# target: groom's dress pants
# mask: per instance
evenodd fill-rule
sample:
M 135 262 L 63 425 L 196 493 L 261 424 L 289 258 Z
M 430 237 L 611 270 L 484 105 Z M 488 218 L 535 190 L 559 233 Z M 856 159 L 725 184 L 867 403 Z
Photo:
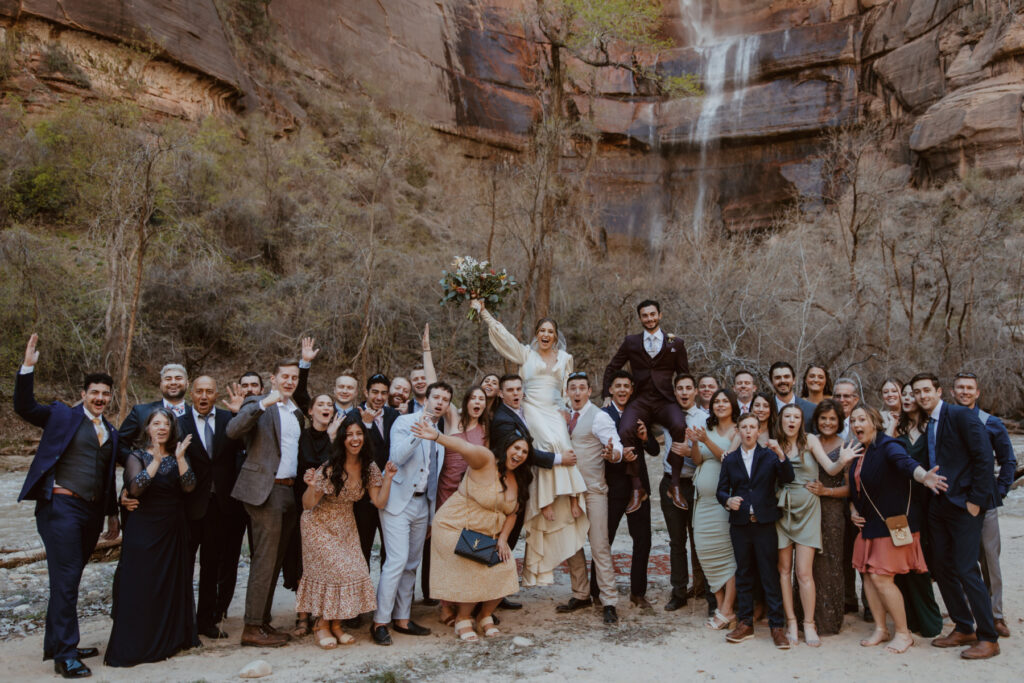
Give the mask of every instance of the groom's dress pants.
M 383 531 L 382 536 L 388 550 L 381 572 L 377 594 L 377 610 L 374 617 L 375 623 L 386 624 L 394 620 L 409 619 L 414 595 L 416 574 L 420 565 L 429 522 L 429 500 L 427 495 L 419 495 L 411 498 L 407 506 L 398 514 L 392 514 L 384 510 L 379 511 Z
M 643 454 L 643 443 L 637 435 L 637 421 L 642 420 L 649 431 L 653 424 L 659 424 L 668 430 L 674 443 L 685 441 L 686 415 L 682 408 L 675 402 L 670 403 L 658 394 L 657 396 L 637 396 L 626 405 L 619 423 L 619 435 L 624 447 L 632 446 L 637 453 Z

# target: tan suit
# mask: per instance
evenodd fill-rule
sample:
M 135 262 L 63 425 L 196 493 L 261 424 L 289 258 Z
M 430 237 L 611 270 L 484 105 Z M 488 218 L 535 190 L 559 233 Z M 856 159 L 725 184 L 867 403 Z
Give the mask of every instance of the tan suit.
M 585 494 L 586 509 L 590 524 L 588 535 L 601 602 L 606 606 L 616 606 L 618 599 L 608 531 L 608 489 L 605 478 L 605 461 L 601 454 L 603 445 L 593 433 L 594 418 L 601 410 L 589 401 L 582 409 L 570 436 L 572 446 L 577 458 L 577 467 L 582 474 L 587 487 Z M 589 598 L 590 590 L 584 550 L 580 550 L 567 560 L 570 574 L 573 597 L 582 600 Z

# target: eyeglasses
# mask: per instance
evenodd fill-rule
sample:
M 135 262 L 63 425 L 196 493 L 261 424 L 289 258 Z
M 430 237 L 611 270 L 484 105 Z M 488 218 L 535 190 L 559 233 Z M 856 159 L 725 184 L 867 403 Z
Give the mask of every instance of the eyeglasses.
M 583 379 L 588 379 L 587 373 L 583 371 L 572 372 L 568 377 L 568 380 Z
M 963 378 L 972 379 L 977 379 L 976 373 L 966 372 L 960 372 L 955 375 L 955 379 L 965 379 Z

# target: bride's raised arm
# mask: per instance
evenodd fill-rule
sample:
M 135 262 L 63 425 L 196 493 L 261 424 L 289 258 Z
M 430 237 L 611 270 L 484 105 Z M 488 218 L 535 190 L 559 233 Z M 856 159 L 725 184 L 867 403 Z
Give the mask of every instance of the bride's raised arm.
M 488 327 L 488 333 L 491 344 L 504 358 L 521 366 L 526 363 L 529 352 L 529 347 L 523 344 L 496 319 L 487 311 L 482 300 L 474 299 L 470 303 L 473 308 L 478 311 L 481 317 Z

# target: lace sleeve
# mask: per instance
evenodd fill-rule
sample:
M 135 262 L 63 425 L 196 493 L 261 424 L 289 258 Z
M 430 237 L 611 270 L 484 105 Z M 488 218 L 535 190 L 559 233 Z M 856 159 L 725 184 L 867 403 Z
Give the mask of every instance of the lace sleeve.
M 131 452 L 125 464 L 125 478 L 128 495 L 133 498 L 140 498 L 152 481 L 146 469 L 148 461 L 152 461 L 152 457 L 144 451 L 136 450 Z
M 189 462 L 189 465 L 185 473 L 180 475 L 179 479 L 182 490 L 186 493 L 190 493 L 195 490 L 197 483 L 197 478 Z M 185 462 L 188 462 L 187 457 Z
M 504 358 L 521 366 L 525 364 L 528 358 L 529 348 L 519 342 L 513 334 L 507 330 L 501 322 L 496 319 L 485 309 L 482 313 L 482 317 L 488 327 L 489 340 L 493 346 Z

